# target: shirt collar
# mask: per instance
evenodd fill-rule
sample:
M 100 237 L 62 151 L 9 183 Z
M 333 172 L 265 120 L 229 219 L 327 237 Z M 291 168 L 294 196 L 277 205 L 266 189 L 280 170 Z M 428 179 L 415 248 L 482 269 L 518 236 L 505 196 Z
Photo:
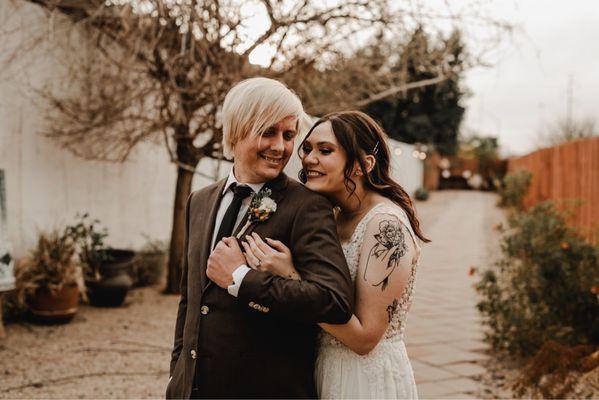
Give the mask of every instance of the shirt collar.
M 224 195 L 230 187 L 232 183 L 240 184 L 249 186 L 254 192 L 254 193 L 258 193 L 261 190 L 265 183 L 239 183 L 235 177 L 233 169 L 231 169 L 222 193 Z

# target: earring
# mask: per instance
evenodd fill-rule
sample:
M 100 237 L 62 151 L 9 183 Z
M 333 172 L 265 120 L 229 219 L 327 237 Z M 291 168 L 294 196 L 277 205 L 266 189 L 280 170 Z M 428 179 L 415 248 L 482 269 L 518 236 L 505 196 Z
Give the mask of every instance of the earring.
M 355 176 L 360 176 L 361 175 L 360 171 L 355 171 Z

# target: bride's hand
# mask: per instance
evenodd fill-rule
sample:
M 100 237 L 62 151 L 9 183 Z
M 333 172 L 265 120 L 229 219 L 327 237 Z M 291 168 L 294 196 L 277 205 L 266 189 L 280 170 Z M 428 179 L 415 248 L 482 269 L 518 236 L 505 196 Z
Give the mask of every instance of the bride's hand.
M 245 252 L 245 257 L 248 264 L 251 268 L 263 271 L 267 271 L 273 274 L 292 279 L 301 279 L 293 265 L 291 251 L 282 242 L 268 238 L 265 243 L 258 234 L 254 233 L 245 237 L 247 242 L 242 242 Z

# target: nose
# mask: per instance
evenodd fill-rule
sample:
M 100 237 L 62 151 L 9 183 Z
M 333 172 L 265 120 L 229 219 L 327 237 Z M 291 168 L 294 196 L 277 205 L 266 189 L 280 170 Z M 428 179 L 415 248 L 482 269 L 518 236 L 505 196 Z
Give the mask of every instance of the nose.
M 270 143 L 270 147 L 271 151 L 279 153 L 283 153 L 285 149 L 283 136 L 279 134 L 273 137 Z
M 306 154 L 304 152 L 304 156 L 302 159 L 302 163 L 304 167 L 311 166 L 318 164 L 318 160 L 315 154 L 315 151 L 312 151 Z

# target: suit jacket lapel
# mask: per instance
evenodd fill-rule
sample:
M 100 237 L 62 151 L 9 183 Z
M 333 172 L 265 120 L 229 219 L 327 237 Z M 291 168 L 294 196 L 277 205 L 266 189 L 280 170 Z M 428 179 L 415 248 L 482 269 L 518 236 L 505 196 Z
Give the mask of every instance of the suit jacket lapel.
M 265 184 L 262 190 L 269 188 L 272 192 L 271 197 L 274 202 L 278 204 L 284 197 L 285 193 L 285 189 L 287 188 L 289 178 L 282 172 L 278 177 L 270 181 Z M 248 213 L 246 212 L 242 220 L 239 224 L 234 231 L 233 236 L 236 237 L 247 222 L 249 217 Z M 244 236 L 250 234 L 256 226 L 258 222 L 251 223 L 243 234 Z
M 202 266 L 200 274 L 200 286 L 204 289 L 212 282 L 207 279 L 206 272 L 206 268 L 207 260 L 211 252 L 212 237 L 214 232 L 216 216 L 222 197 L 223 190 L 226 183 L 226 179 L 224 179 L 215 188 L 208 198 L 209 209 L 204 220 L 208 222 L 204 230 L 203 229 L 204 234 L 201 239 L 200 244 L 202 247 L 202 258 L 200 265 Z
M 219 184 L 214 192 L 210 194 L 208 201 L 211 206 L 208 216 L 209 226 L 204 230 L 203 243 L 202 242 L 203 250 L 203 259 L 201 263 L 203 267 L 200 274 L 200 284 L 204 291 L 213 284 L 206 276 L 206 270 L 207 260 L 211 252 L 211 247 L 212 237 L 215 226 L 216 215 L 222 198 L 222 194 L 226 179 Z M 272 192 L 271 198 L 278 204 L 284 197 L 289 178 L 282 172 L 278 177 L 266 183 L 264 188 L 270 188 Z M 246 223 L 248 219 L 248 215 L 246 211 L 242 220 L 235 230 L 232 236 L 236 236 Z M 251 233 L 257 223 L 252 223 L 244 233 L 243 235 Z

